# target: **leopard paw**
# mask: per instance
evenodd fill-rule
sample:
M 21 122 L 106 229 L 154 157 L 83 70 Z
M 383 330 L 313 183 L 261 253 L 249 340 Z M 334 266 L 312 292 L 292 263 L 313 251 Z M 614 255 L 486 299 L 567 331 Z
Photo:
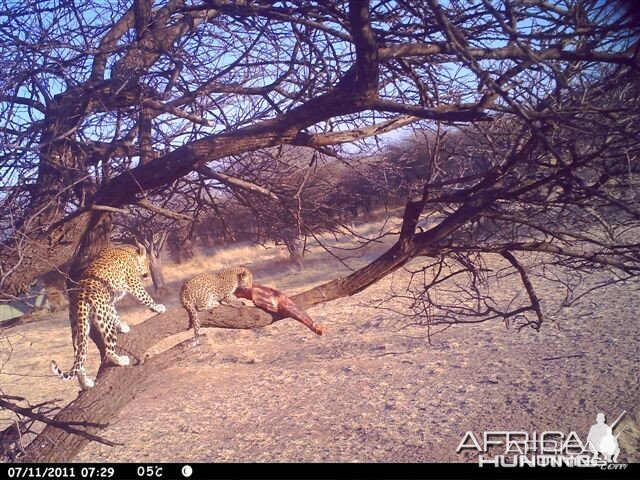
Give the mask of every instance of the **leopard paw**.
M 152 311 L 156 312 L 157 313 L 162 313 L 166 312 L 166 307 L 162 304 L 157 304 L 152 307 Z
M 78 379 L 82 390 L 87 390 L 93 387 L 94 387 L 95 383 L 93 380 L 83 375 L 78 374 Z
M 125 355 L 121 356 L 118 355 L 114 353 L 112 354 L 107 354 L 107 356 L 111 361 L 114 365 L 121 366 L 127 366 L 131 364 L 129 357 Z
M 116 356 L 117 358 L 116 365 L 121 366 L 127 366 L 131 364 L 130 358 L 128 356 L 124 355 L 122 356 Z
M 119 327 L 119 331 L 122 333 L 126 333 L 130 332 L 130 326 L 127 324 L 123 322 L 120 322 Z

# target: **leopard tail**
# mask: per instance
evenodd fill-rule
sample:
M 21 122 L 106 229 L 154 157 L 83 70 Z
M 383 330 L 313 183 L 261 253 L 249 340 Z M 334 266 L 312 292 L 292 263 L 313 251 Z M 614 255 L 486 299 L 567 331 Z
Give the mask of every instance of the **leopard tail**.
M 75 357 L 72 368 L 66 372 L 62 371 L 58 366 L 56 361 L 52 360 L 50 366 L 52 373 L 63 380 L 69 380 L 78 376 L 82 386 L 85 387 L 87 383 L 84 378 L 84 370 L 83 365 L 87 355 L 88 336 L 90 325 L 90 319 L 91 305 L 84 300 L 78 300 L 77 305 L 70 310 L 71 322 L 76 324 L 75 332 L 76 336 L 73 340 Z

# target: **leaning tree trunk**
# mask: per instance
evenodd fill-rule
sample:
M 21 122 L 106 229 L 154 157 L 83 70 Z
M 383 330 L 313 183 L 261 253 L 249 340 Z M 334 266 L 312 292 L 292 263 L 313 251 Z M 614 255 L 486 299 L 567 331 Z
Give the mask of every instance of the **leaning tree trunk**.
M 112 219 L 110 213 L 101 211 L 94 211 L 89 219 L 87 227 L 78 244 L 69 272 L 68 288 L 72 290 L 82 274 L 87 267 L 98 255 L 102 250 L 110 245 L 110 241 L 112 228 Z

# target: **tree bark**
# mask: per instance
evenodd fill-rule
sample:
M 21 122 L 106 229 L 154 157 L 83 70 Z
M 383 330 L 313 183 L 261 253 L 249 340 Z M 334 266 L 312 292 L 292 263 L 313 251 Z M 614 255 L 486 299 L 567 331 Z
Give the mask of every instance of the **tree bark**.
M 151 279 L 153 283 L 154 289 L 157 292 L 165 287 L 166 284 L 162 265 L 162 261 L 161 256 L 156 254 L 156 252 L 150 252 L 149 254 Z
M 74 288 L 76 283 L 84 271 L 88 266 L 98 255 L 101 251 L 110 245 L 110 239 L 112 228 L 112 218 L 111 213 L 102 211 L 97 211 L 90 217 L 87 225 L 81 237 L 69 271 L 69 278 L 68 287 L 70 290 Z
M 166 284 L 164 276 L 162 261 L 162 253 L 166 244 L 169 234 L 170 233 L 166 230 L 160 232 L 148 231 L 143 235 L 139 235 L 139 239 L 145 247 L 148 253 L 149 259 L 149 268 L 155 292 L 158 292 L 165 288 Z
M 56 270 L 52 270 L 46 273 L 42 278 L 45 287 L 48 305 L 50 312 L 56 312 L 67 309 L 69 304 L 66 288 L 66 275 L 60 271 Z
M 36 230 L 16 239 L 10 243 L 9 242 L 0 249 L 0 262 L 9 274 L 5 277 L 0 285 L 0 291 L 12 295 L 28 292 L 30 286 L 37 277 L 53 269 L 58 269 L 70 260 L 73 256 L 80 239 L 85 232 L 92 215 L 92 211 L 87 211 L 66 222 L 58 227 L 49 231 Z

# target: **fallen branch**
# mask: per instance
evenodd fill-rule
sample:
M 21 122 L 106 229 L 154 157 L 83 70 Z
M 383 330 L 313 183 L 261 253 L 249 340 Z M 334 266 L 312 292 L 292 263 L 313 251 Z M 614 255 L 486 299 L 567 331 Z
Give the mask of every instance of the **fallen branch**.
M 552 357 L 548 357 L 542 358 L 542 361 L 550 361 L 563 359 L 574 358 L 580 358 L 584 357 L 584 353 L 581 353 L 577 354 L 567 355 Z

